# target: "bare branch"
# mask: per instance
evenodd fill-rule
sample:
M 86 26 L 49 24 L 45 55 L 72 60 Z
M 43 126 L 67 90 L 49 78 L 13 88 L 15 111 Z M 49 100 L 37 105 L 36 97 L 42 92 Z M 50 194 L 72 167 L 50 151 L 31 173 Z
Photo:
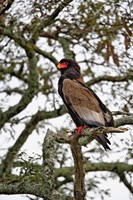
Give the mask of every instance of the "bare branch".
M 84 168 L 83 156 L 81 151 L 81 147 L 78 142 L 78 137 L 74 137 L 72 141 L 71 139 L 70 145 L 73 158 L 74 162 L 74 167 L 75 171 L 74 173 L 75 177 L 74 188 L 74 192 L 75 200 L 85 200 L 86 191 L 85 190 L 84 179 L 85 175 Z
M 95 78 L 94 78 L 86 83 L 88 85 L 86 86 L 90 86 L 93 85 L 102 81 L 115 82 L 121 82 L 126 81 L 133 80 L 133 75 L 130 71 L 130 73 L 128 73 L 122 76 L 111 76 L 107 75 L 99 76 Z
M 123 172 L 133 172 L 133 164 L 130 164 L 122 162 L 110 162 L 112 163 L 106 162 L 99 162 L 97 163 L 93 162 L 93 163 L 89 161 L 86 161 L 84 165 L 85 171 L 86 172 L 92 172 L 97 171 L 95 172 L 103 171 L 118 172 L 116 171 Z M 54 168 L 54 174 L 56 178 L 59 177 L 63 176 L 65 177 L 70 176 L 71 178 L 74 173 L 74 166 L 72 166 L 70 167 Z M 22 167 L 24 166 L 24 162 L 14 162 L 13 168 L 14 167 Z M 38 169 L 41 170 L 42 166 L 38 164 L 34 164 L 35 169 L 36 168 L 40 168 Z M 30 162 L 29 165 L 30 167 Z M 32 164 L 33 166 L 33 163 Z
M 53 12 L 49 17 L 48 15 L 48 18 L 43 20 L 38 28 L 38 31 L 42 30 L 43 28 L 48 26 L 52 24 L 54 21 L 54 20 L 59 14 L 69 3 L 73 1 L 74 0 L 64 0 L 64 1 L 59 4 L 59 5 Z
M 37 63 L 37 59 L 35 55 L 33 54 L 32 56 L 30 55 L 34 52 L 29 51 L 31 52 L 27 53 L 30 54 L 29 57 L 29 76 L 28 89 L 26 89 L 23 93 L 23 95 L 21 99 L 18 104 L 15 105 L 11 107 L 6 111 L 0 114 L 0 128 L 3 127 L 4 124 L 9 121 L 10 118 L 19 113 L 27 107 L 27 106 L 31 101 L 34 96 L 37 92 L 38 84 L 38 74 L 36 69 Z
M 79 144 L 85 146 L 89 143 L 94 139 L 93 136 L 94 133 L 98 135 L 98 134 L 102 134 L 117 133 L 122 133 L 128 130 L 127 128 L 123 128 L 107 127 L 99 127 L 97 128 L 89 128 L 83 129 L 79 137 L 80 137 L 79 142 Z M 77 132 L 75 130 L 75 134 L 74 134 L 70 137 L 68 137 L 65 131 L 60 131 L 54 136 L 56 137 L 56 141 L 60 143 L 72 143 L 70 142 L 74 139 L 73 138 L 77 136 Z
M 126 112 L 120 111 L 112 111 L 113 116 L 118 115 L 130 115 L 128 116 L 133 115 L 133 113 Z
M 6 89 L 2 91 L 0 91 L 0 93 L 8 93 L 6 94 L 11 95 L 13 93 L 23 94 L 23 90 L 19 89 L 20 88 L 16 88 L 10 89 L 12 88 L 8 89 L 10 88 Z
M 133 113 L 132 115 L 123 117 L 120 118 L 115 120 L 115 127 L 117 127 L 125 125 L 129 125 L 133 124 Z
M 131 193 L 132 195 L 133 193 L 133 187 L 132 186 L 128 181 L 124 173 L 125 172 L 122 172 L 118 170 L 117 173 L 120 178 L 120 179 L 129 190 Z
M 59 14 L 69 3 L 73 1 L 74 0 L 64 0 L 64 1 L 60 3 L 58 7 L 53 11 L 53 13 L 46 18 L 45 18 L 41 21 L 40 21 L 38 26 L 34 32 L 33 33 L 32 37 L 35 41 L 36 39 L 40 33 L 43 29 L 44 28 L 52 24 L 53 22 L 54 24 L 55 19 Z
M 33 46 L 34 50 L 39 54 L 43 56 L 48 59 L 56 65 L 58 64 L 58 61 L 56 59 L 52 54 L 40 49 L 40 48 L 34 45 Z
M 3 159 L 2 164 L 0 175 L 2 176 L 6 176 L 10 173 L 12 165 L 13 165 L 13 161 L 15 158 L 17 154 L 26 141 L 29 136 L 35 128 L 39 121 L 46 119 L 49 119 L 54 117 L 55 115 L 56 117 L 59 116 L 63 111 L 64 113 L 64 107 L 60 107 L 59 109 L 55 110 L 49 112 L 39 111 L 35 114 L 27 124 L 25 128 L 20 135 L 13 146 L 8 150 L 8 153 L 7 153 L 5 158 Z
M 55 185 L 54 184 L 54 166 L 55 148 L 55 139 L 54 135 L 55 135 L 52 131 L 48 130 L 47 131 L 44 141 L 43 146 L 43 163 L 42 180 L 42 188 L 44 196 L 48 197 L 45 199 L 48 200 L 56 200 L 54 199 L 61 200 L 65 199 L 67 200 L 71 200 L 74 198 L 69 196 L 62 194 L 56 191 L 54 188 Z
M 33 182 L 29 182 L 25 180 L 21 180 L 23 181 L 15 182 L 17 181 L 13 181 L 11 182 L 6 184 L 4 181 L 4 183 L 0 183 L 0 194 L 9 194 L 7 195 L 12 194 L 30 194 L 35 195 L 40 197 L 44 197 L 41 189 L 41 184 L 36 184 Z
M 103 162 L 95 163 L 87 162 L 84 164 L 85 170 L 85 172 L 89 172 L 108 171 L 117 173 L 116 172 L 118 171 L 123 172 L 127 171 L 128 172 L 133 172 L 133 166 L 132 164 L 128 164 L 123 162 L 113 162 L 109 163 L 107 162 Z M 56 177 L 63 176 L 72 176 L 74 172 L 74 167 L 72 166 L 70 167 L 66 167 L 59 169 L 61 168 L 55 168 L 54 171 Z

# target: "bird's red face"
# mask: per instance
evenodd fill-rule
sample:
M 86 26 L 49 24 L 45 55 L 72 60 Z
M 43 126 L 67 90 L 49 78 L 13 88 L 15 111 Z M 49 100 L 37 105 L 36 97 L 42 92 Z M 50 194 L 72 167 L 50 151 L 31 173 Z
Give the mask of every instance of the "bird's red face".
M 72 76 L 75 77 L 80 76 L 80 68 L 77 63 L 73 60 L 72 59 L 68 59 L 64 58 L 63 60 L 62 58 L 57 66 L 57 67 L 60 71 L 62 76 L 64 73 L 68 78 L 68 76 Z
M 68 67 L 68 63 L 66 62 L 61 62 L 63 63 L 59 63 L 57 66 L 58 69 L 63 69 Z

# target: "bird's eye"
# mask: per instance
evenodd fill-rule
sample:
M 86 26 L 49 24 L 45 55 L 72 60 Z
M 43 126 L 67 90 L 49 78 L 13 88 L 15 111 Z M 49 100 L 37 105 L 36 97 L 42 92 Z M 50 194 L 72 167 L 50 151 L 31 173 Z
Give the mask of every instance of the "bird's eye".
M 67 62 L 63 62 L 64 65 L 68 65 L 68 63 Z
M 68 66 L 68 63 L 66 62 L 64 62 L 60 64 L 63 66 L 66 67 Z

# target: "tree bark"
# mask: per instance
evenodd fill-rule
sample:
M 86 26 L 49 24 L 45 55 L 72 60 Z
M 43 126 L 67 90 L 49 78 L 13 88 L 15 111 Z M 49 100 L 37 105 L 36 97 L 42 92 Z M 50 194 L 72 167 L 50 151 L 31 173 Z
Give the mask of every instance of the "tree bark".
M 83 155 L 82 153 L 80 144 L 78 142 L 78 138 L 76 135 L 70 143 L 71 149 L 71 150 L 74 162 L 75 174 L 74 172 L 75 177 L 74 188 L 74 194 L 75 200 L 83 200 L 87 199 L 85 197 L 86 194 L 85 187 L 84 177 L 85 178 L 84 166 Z

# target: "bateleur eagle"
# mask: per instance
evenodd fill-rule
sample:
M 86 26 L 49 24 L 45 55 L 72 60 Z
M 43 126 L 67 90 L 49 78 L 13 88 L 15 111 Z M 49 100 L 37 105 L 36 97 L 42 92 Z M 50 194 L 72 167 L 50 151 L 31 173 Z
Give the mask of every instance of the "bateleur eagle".
M 93 91 L 93 90 L 86 86 L 81 75 L 79 65 L 74 60 L 70 59 L 62 59 L 59 63 L 57 67 L 60 71 L 61 72 L 61 76 L 58 83 L 58 91 L 64 103 L 67 110 L 77 127 L 78 133 L 79 135 L 82 128 L 83 127 L 91 127 L 89 128 L 96 127 L 105 126 L 107 127 L 112 126 L 110 127 L 114 126 L 114 123 L 112 115 L 110 111 L 102 102 L 99 98 Z M 108 139 L 106 134 L 102 134 L 98 135 L 93 135 L 94 138 L 103 146 L 105 150 L 110 149 L 109 144 L 111 143 Z

